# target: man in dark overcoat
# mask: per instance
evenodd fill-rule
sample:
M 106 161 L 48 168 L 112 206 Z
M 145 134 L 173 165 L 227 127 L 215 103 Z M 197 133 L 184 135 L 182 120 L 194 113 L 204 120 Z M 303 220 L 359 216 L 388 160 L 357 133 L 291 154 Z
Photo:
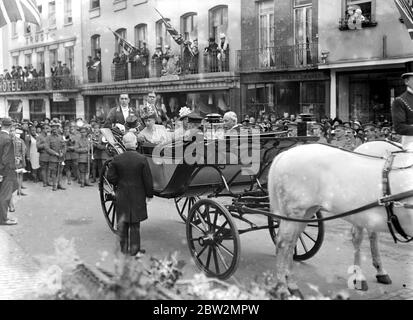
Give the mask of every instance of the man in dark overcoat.
M 145 157 L 136 152 L 137 144 L 137 137 L 132 133 L 127 133 L 123 138 L 123 142 L 125 146 L 126 152 L 115 157 L 109 167 L 107 178 L 109 182 L 115 186 L 116 196 L 117 224 L 120 236 L 120 244 L 122 253 L 134 256 L 145 252 L 140 245 L 140 223 L 148 218 L 146 202 L 153 198 L 153 181 L 149 165 Z
M 8 218 L 8 210 L 10 201 L 13 193 L 17 188 L 17 178 L 15 160 L 14 145 L 10 133 L 10 129 L 12 126 L 12 122 L 10 118 L 6 118 L 1 121 L 0 142 L 0 225 L 16 225 L 18 221 Z

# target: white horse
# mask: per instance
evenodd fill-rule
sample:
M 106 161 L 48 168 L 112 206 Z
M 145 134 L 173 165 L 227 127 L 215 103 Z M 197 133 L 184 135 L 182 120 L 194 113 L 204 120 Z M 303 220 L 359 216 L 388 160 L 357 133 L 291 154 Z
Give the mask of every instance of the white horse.
M 324 217 L 331 216 L 357 209 L 374 202 L 383 197 L 382 174 L 386 161 L 382 156 L 389 151 L 400 151 L 399 147 L 384 142 L 361 145 L 356 151 L 360 153 L 370 154 L 381 158 L 376 158 L 349 152 L 323 145 L 317 144 L 298 146 L 278 155 L 274 160 L 269 173 L 268 191 L 273 212 L 283 216 L 299 219 L 311 219 L 317 211 L 321 211 Z M 376 268 L 378 282 L 386 284 L 391 283 L 390 278 L 382 267 L 377 244 L 377 232 L 388 232 L 387 217 L 386 209 L 379 205 L 371 209 L 343 218 L 354 225 L 353 242 L 356 251 L 355 256 L 355 265 L 360 266 L 360 248 L 362 231 L 364 227 L 369 233 L 373 255 L 373 264 Z M 293 258 L 293 253 L 298 237 L 304 229 L 307 224 L 282 220 L 277 234 L 276 257 L 276 274 L 277 284 L 276 291 L 281 296 L 288 295 L 297 288 L 289 275 L 292 268 Z M 390 172 L 390 186 L 393 195 L 413 190 L 413 153 L 400 153 L 395 156 L 393 168 L 399 168 L 410 167 L 406 169 L 395 169 Z M 413 217 L 412 210 L 403 207 L 393 209 L 402 227 L 408 235 L 413 235 Z M 413 204 L 413 197 L 402 201 Z

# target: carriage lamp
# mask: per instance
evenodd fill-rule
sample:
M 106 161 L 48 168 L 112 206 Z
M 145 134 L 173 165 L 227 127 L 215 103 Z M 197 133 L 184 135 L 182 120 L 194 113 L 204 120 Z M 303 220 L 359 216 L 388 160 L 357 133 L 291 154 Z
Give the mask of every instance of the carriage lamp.
M 207 140 L 213 140 L 220 139 L 224 137 L 224 126 L 222 118 L 222 116 L 218 114 L 208 114 L 205 119 L 204 122 L 204 138 Z

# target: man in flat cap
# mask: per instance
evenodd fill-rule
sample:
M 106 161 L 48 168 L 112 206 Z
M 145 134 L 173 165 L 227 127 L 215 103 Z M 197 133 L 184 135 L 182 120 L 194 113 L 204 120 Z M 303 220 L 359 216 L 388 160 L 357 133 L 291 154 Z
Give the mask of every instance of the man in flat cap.
M 1 121 L 0 142 L 0 225 L 13 225 L 18 224 L 16 220 L 8 218 L 8 208 L 14 191 L 17 190 L 17 179 L 15 161 L 14 146 L 10 132 L 12 125 L 11 119 L 6 118 Z
M 402 75 L 402 80 L 403 78 L 406 86 L 407 86 L 407 90 L 400 96 L 395 99 L 392 105 L 392 117 L 394 129 L 396 133 L 402 136 L 402 144 L 404 148 L 409 150 L 413 150 L 413 72 L 409 72 Z

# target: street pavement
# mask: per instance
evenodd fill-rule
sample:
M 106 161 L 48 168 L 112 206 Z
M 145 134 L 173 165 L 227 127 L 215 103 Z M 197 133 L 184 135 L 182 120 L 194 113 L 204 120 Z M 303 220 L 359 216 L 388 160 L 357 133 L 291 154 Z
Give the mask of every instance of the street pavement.
M 78 184 L 71 184 L 66 191 L 52 192 L 50 188 L 44 188 L 39 184 L 25 182 L 27 196 L 20 198 L 16 205 L 16 216 L 19 220 L 19 225 L 10 227 L 0 227 L 0 299 L 19 299 L 34 290 L 30 283 L 30 275 L 35 274 L 39 267 L 45 267 L 49 257 L 53 255 L 55 240 L 61 238 L 74 241 L 75 247 L 79 256 L 85 263 L 113 271 L 113 261 L 118 247 L 115 235 L 109 229 L 102 213 L 97 184 L 93 187 L 81 189 Z M 341 219 L 326 223 L 326 234 L 322 247 L 315 257 L 306 262 L 294 264 L 294 276 L 305 296 L 313 296 L 317 294 L 317 290 L 324 295 L 331 296 L 344 290 L 348 293 L 351 299 L 413 299 L 413 244 L 394 244 L 390 236 L 386 234 L 380 237 L 380 247 L 384 266 L 393 280 L 393 284 L 386 286 L 376 283 L 375 271 L 371 263 L 369 244 L 366 236 L 362 248 L 363 270 L 368 282 L 369 290 L 365 292 L 347 289 L 348 269 L 353 263 L 353 250 L 351 242 L 350 225 Z M 184 270 L 185 280 L 200 272 L 192 260 L 187 246 L 185 226 L 176 211 L 173 200 L 155 198 L 149 205 L 149 220 L 143 223 L 141 229 L 142 245 L 147 251 L 147 256 L 162 258 L 170 253 L 178 252 L 179 258 L 187 262 Z M 273 272 L 275 248 L 266 229 L 246 234 L 241 236 L 241 258 L 236 274 L 227 282 L 247 285 L 266 272 Z M 262 217 L 254 216 L 252 220 L 257 223 L 266 223 Z

